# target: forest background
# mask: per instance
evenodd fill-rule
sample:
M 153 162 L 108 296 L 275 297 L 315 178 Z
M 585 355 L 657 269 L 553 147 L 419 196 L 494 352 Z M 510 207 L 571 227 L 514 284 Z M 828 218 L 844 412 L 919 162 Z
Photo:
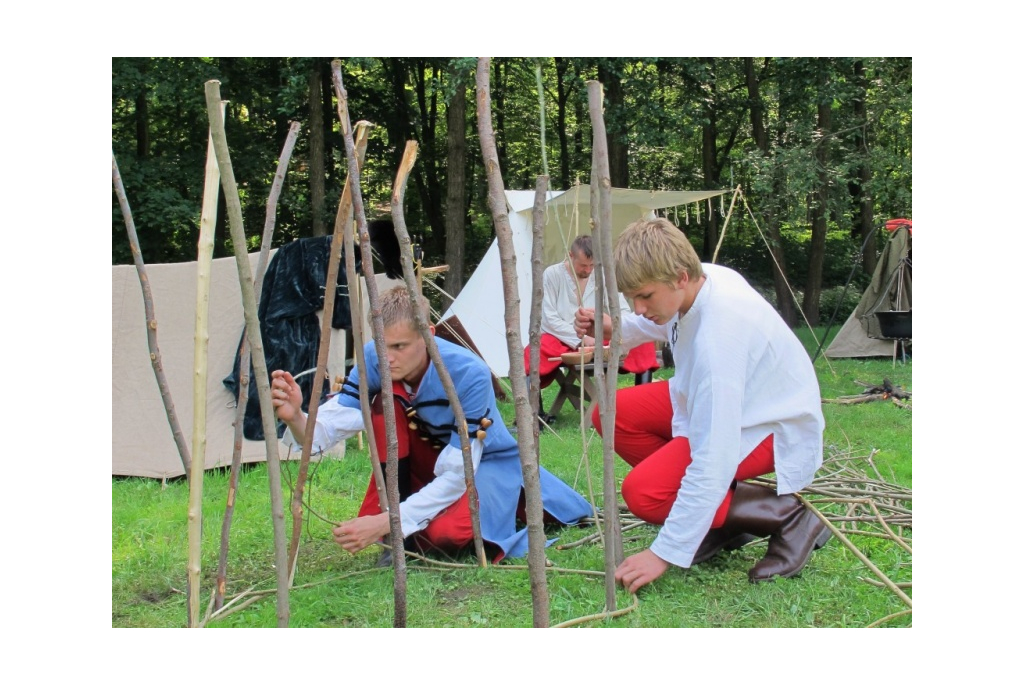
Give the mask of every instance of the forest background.
M 751 212 L 735 211 L 726 230 L 718 261 L 739 270 L 771 299 L 791 326 L 803 323 L 786 282 L 794 289 L 810 325 L 845 319 L 870 276 L 885 236 L 876 230 L 887 219 L 912 215 L 912 58 L 633 58 L 494 58 L 491 99 L 501 168 L 508 189 L 531 189 L 547 167 L 553 190 L 590 181 L 591 133 L 584 81 L 594 78 L 603 84 L 612 186 L 627 188 L 693 190 L 741 187 Z M 143 258 L 150 263 L 194 260 L 198 231 L 208 127 L 203 83 L 218 78 L 227 104 L 226 123 L 251 249 L 257 249 L 276 162 L 291 121 L 303 124 L 278 207 L 275 246 L 297 238 L 330 233 L 346 172 L 328 58 L 205 58 L 128 57 L 112 59 L 112 144 L 137 226 Z M 423 246 L 425 265 L 449 265 L 440 285 L 456 297 L 494 236 L 477 133 L 473 58 L 345 58 L 342 63 L 352 118 L 374 123 L 361 182 L 369 219 L 386 216 L 397 163 L 407 140 L 419 142 L 419 155 L 407 191 L 406 222 Z M 730 194 L 722 200 L 670 214 L 708 262 L 719 241 Z M 121 211 L 112 192 L 112 263 L 132 263 Z M 233 255 L 223 206 L 217 218 L 215 257 Z M 846 296 L 842 292 L 852 272 L 854 281 Z

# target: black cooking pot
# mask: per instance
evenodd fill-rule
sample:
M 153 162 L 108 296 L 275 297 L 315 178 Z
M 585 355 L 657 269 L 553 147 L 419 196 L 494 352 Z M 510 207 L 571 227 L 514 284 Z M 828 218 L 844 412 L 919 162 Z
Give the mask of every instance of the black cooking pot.
M 890 339 L 911 339 L 911 321 L 912 311 L 880 311 L 876 312 L 882 337 Z

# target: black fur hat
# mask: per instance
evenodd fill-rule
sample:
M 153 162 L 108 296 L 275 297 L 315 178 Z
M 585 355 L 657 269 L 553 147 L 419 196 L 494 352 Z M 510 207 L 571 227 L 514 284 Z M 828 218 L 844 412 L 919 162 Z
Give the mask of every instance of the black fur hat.
M 393 222 L 389 219 L 378 219 L 368 223 L 368 231 L 372 250 L 389 278 L 398 279 L 403 277 L 400 248 Z

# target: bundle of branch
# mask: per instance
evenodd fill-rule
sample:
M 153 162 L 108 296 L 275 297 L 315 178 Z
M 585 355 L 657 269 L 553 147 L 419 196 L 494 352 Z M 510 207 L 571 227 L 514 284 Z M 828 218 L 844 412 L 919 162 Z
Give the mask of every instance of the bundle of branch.
M 911 409 L 910 403 L 902 400 L 911 400 L 911 393 L 898 385 L 894 385 L 888 378 L 884 378 L 881 386 L 858 381 L 853 382 L 865 388 L 860 394 L 856 395 L 841 396 L 833 399 L 823 399 L 822 403 L 847 404 L 856 404 L 873 401 L 884 400 L 891 400 L 893 404 L 901 408 Z
M 912 608 L 911 598 L 904 592 L 913 586 L 909 581 L 912 556 L 912 490 L 883 478 L 873 460 L 876 450 L 863 456 L 847 451 L 834 450 L 825 460 L 813 482 L 799 494 L 802 498 L 828 526 L 838 541 L 849 549 L 874 575 L 875 579 L 861 578 L 866 582 L 891 589 L 908 608 Z M 860 537 L 877 540 L 873 545 L 891 543 L 893 552 L 900 560 L 894 567 L 907 570 L 908 581 L 895 581 L 874 565 L 851 539 Z M 755 480 L 775 485 L 775 481 L 768 478 L 759 478 Z M 894 618 L 895 614 L 879 622 Z

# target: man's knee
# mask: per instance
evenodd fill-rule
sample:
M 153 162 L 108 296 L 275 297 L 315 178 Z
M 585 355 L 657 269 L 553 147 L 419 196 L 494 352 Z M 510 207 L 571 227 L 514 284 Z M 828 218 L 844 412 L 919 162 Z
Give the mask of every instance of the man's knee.
M 639 479 L 631 478 L 628 474 L 621 485 L 621 497 L 631 513 L 649 523 L 662 525 L 667 517 L 668 512 L 671 508 L 672 502 L 655 496 Z

